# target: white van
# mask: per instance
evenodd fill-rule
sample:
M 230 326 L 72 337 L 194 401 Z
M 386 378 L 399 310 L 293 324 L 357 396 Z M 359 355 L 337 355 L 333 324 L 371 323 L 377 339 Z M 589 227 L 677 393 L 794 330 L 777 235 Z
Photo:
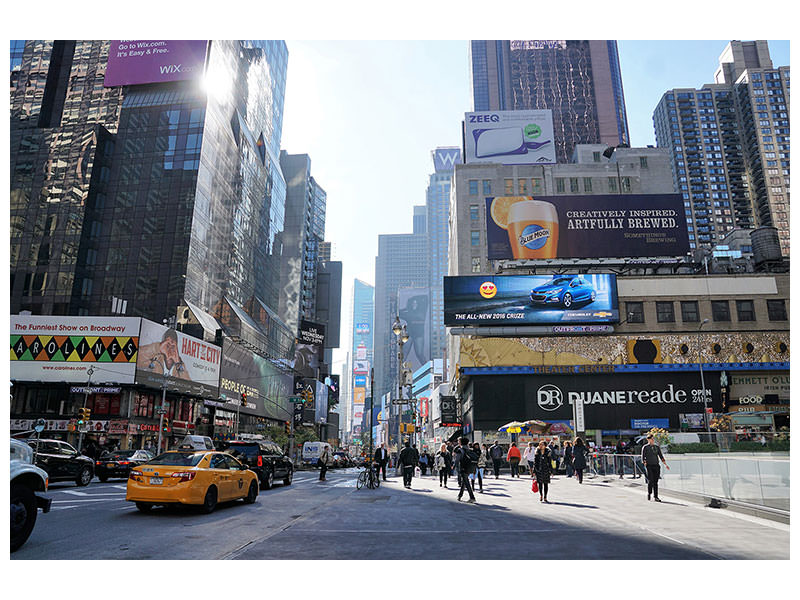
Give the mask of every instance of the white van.
M 176 449 L 179 450 L 214 450 L 214 446 L 211 438 L 207 436 L 191 435 L 186 435 Z
M 302 460 L 304 464 L 315 465 L 317 464 L 319 457 L 325 447 L 332 452 L 330 444 L 323 442 L 308 442 L 308 441 L 303 444 L 302 453 Z

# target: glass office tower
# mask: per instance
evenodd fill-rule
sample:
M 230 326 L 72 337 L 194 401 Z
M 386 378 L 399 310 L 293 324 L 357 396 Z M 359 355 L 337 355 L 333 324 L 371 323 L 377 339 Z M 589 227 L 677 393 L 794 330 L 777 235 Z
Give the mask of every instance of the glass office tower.
M 553 114 L 557 163 L 569 162 L 576 144 L 603 143 L 610 145 L 630 144 L 617 45 L 615 40 L 472 40 L 470 46 L 474 111 L 541 109 L 551 109 Z
M 25 45 L 16 85 L 11 88 L 11 313 L 29 309 L 34 314 L 110 314 L 124 305 L 126 314 L 160 321 L 174 316 L 177 307 L 186 300 L 213 314 L 225 299 L 242 307 L 257 300 L 277 312 L 285 190 L 277 154 L 282 119 L 287 51 L 283 41 L 214 41 L 207 43 L 205 67 L 189 80 L 105 86 L 110 43 L 106 41 L 26 41 Z

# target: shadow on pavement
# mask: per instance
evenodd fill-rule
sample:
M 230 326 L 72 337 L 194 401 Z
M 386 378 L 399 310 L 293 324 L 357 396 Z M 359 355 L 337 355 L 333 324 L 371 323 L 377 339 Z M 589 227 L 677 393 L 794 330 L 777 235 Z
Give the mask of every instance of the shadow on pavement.
M 542 502 L 541 504 L 545 505 L 547 504 L 565 506 L 580 508 L 600 509 L 599 507 L 594 505 L 590 505 L 573 503 L 553 501 L 550 501 L 546 503 Z

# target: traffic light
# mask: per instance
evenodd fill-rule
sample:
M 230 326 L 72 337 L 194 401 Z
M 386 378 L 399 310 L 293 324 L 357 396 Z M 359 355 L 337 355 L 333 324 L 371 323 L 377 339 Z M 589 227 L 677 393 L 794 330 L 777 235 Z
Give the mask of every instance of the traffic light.
M 241 395 L 241 405 L 243 406 L 247 406 L 247 394 L 244 392 L 242 392 Z
M 163 419 L 162 428 L 162 432 L 167 433 L 169 430 L 169 419 L 165 417 Z
M 291 428 L 289 420 L 284 422 L 285 428 L 285 432 L 286 434 L 290 434 L 291 432 Z
M 304 403 L 311 403 L 313 400 L 313 391 L 310 389 L 306 389 L 303 393 Z
M 78 411 L 78 419 L 77 424 L 80 426 L 87 424 L 90 419 L 91 412 L 90 408 L 82 407 Z

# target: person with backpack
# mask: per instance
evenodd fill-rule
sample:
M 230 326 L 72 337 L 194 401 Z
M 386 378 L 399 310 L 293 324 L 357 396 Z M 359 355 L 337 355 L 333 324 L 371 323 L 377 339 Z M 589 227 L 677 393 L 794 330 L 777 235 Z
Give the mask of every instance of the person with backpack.
M 572 451 L 572 465 L 577 476 L 578 482 L 582 484 L 583 478 L 583 471 L 587 466 L 587 449 L 583 441 L 580 437 L 576 437 Z
M 547 497 L 549 486 L 552 467 L 552 451 L 548 447 L 544 441 L 540 441 L 539 445 L 534 455 L 534 469 L 537 483 L 539 488 L 540 498 L 540 502 L 549 503 Z
M 466 488 L 469 496 L 468 503 L 475 503 L 476 501 L 470 482 L 469 477 L 476 467 L 478 458 L 475 452 L 468 446 L 469 442 L 468 437 L 464 436 L 460 438 L 460 445 L 456 450 L 456 461 L 460 475 L 460 487 L 457 499 L 460 501 Z
M 510 464 L 511 470 L 511 475 L 512 479 L 515 475 L 519 479 L 519 469 L 518 469 L 521 458 L 520 450 L 517 447 L 515 442 L 512 442 L 507 455 L 507 459 Z
M 499 477 L 500 469 L 503 455 L 503 451 L 497 440 L 495 440 L 494 443 L 490 449 L 490 456 L 492 460 L 494 473 L 496 479 L 500 478 Z
M 319 481 L 326 481 L 325 477 L 328 467 L 333 461 L 333 457 L 331 455 L 330 448 L 326 443 L 318 459 L 318 463 L 320 467 Z
M 477 460 L 474 472 L 469 475 L 470 481 L 473 491 L 475 490 L 475 481 L 478 481 L 480 492 L 483 492 L 483 484 L 482 486 L 483 472 L 485 467 L 486 461 L 485 457 L 481 451 L 480 444 L 476 442 L 472 444 L 472 449 L 477 456 Z
M 406 441 L 405 446 L 400 453 L 399 459 L 399 463 L 402 469 L 404 487 L 410 489 L 413 476 L 414 469 L 416 465 L 416 460 L 417 454 L 415 449 L 410 446 L 410 441 Z
M 447 480 L 452 468 L 452 456 L 447 445 L 443 443 L 440 448 L 440 450 L 436 453 L 435 462 L 435 467 L 439 474 L 440 487 L 447 488 Z

